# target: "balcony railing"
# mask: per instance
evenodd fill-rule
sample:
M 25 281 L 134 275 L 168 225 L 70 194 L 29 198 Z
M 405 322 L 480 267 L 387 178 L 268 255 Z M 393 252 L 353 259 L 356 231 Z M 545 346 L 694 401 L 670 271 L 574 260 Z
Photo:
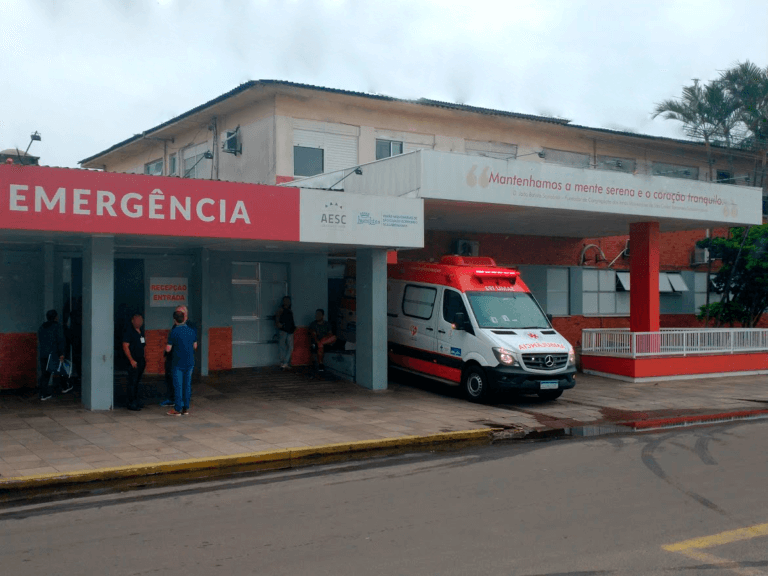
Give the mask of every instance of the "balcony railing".
M 679 356 L 757 352 L 768 352 L 768 329 L 733 328 L 727 329 L 688 329 L 664 328 L 659 332 L 631 332 L 625 329 L 583 329 L 582 334 L 582 355 L 597 355 L 634 358 L 654 356 Z

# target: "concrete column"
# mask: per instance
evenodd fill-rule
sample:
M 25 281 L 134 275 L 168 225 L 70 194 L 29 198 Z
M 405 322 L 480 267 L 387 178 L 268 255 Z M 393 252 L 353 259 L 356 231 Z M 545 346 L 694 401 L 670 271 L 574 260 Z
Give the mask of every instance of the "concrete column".
M 83 257 L 83 340 L 82 363 L 82 397 L 84 406 L 91 410 L 110 410 L 113 406 L 114 367 L 114 237 L 96 236 L 91 238 L 86 242 Z
M 383 390 L 387 388 L 388 379 L 387 364 L 387 251 L 383 249 L 357 249 L 356 301 L 357 306 L 356 339 L 356 379 L 358 384 L 372 390 Z
M 54 242 L 45 242 L 43 245 L 44 269 L 44 290 L 43 313 L 40 317 L 44 317 L 45 312 L 54 308 L 55 267 L 54 250 Z M 62 310 L 59 310 L 60 322 L 62 319 Z
M 199 342 L 199 346 L 201 350 L 200 357 L 201 376 L 208 376 L 209 368 L 209 338 L 210 316 L 210 307 L 209 303 L 210 283 L 209 250 L 202 247 L 200 255 L 200 301 L 201 311 L 199 327 L 200 334 L 198 334 Z
M 658 222 L 643 222 L 630 224 L 630 330 L 634 332 L 658 332 L 660 328 L 659 262 L 659 249 L 660 235 Z

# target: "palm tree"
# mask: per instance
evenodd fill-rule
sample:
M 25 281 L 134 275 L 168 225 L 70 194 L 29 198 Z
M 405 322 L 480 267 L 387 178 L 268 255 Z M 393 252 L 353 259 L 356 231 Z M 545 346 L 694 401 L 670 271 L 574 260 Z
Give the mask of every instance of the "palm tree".
M 740 143 L 741 147 L 756 151 L 761 163 L 761 177 L 764 196 L 768 191 L 768 178 L 766 178 L 766 163 L 768 159 L 768 67 L 763 69 L 748 60 L 722 73 L 720 81 L 724 89 L 738 106 L 738 119 L 744 126 L 746 134 Z
M 693 79 L 693 85 L 683 87 L 681 99 L 668 99 L 656 104 L 652 118 L 660 116 L 666 120 L 675 120 L 681 122 L 686 133 L 691 138 L 704 141 L 708 161 L 710 182 L 713 178 L 713 164 L 711 154 L 711 145 L 713 140 L 719 136 L 725 137 L 722 116 L 729 100 L 725 91 L 712 84 L 705 86 L 701 85 L 699 79 Z

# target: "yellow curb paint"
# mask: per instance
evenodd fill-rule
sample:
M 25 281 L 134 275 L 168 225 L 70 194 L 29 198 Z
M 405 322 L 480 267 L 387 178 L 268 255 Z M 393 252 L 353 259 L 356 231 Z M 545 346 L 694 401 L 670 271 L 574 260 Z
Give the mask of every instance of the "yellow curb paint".
M 674 544 L 661 546 L 664 550 L 672 552 L 680 552 L 697 549 L 698 550 L 763 536 L 768 536 L 768 524 L 763 524 L 724 532 L 709 536 L 682 541 Z
M 317 456 L 369 451 L 390 448 L 424 445 L 462 441 L 489 439 L 497 429 L 485 428 L 420 436 L 409 436 L 322 445 L 311 447 L 302 447 L 228 455 L 113 467 L 61 473 L 53 473 L 0 479 L 0 490 L 17 490 L 67 484 L 82 483 L 206 469 L 220 469 L 234 466 L 283 461 L 297 462 Z
M 702 563 L 719 567 L 741 576 L 765 576 L 765 573 L 759 570 L 754 570 L 750 568 L 740 566 L 737 562 L 721 558 L 708 553 L 703 552 L 697 549 L 689 549 L 678 552 L 687 557 Z

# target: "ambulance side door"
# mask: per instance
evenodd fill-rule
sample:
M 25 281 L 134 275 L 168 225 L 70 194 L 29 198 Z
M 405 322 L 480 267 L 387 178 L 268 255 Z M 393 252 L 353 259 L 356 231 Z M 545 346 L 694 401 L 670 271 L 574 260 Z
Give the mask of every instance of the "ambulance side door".
M 437 352 L 444 355 L 460 359 L 476 347 L 476 339 L 471 328 L 467 330 L 454 329 L 455 314 L 461 312 L 468 321 L 469 315 L 461 293 L 451 288 L 445 287 L 443 293 L 442 304 L 437 325 Z
M 438 287 L 429 285 L 405 283 L 400 311 L 399 326 L 404 332 L 400 334 L 399 342 L 409 347 L 429 352 L 434 352 L 436 348 L 436 336 L 435 329 L 436 319 L 439 314 L 437 307 Z

